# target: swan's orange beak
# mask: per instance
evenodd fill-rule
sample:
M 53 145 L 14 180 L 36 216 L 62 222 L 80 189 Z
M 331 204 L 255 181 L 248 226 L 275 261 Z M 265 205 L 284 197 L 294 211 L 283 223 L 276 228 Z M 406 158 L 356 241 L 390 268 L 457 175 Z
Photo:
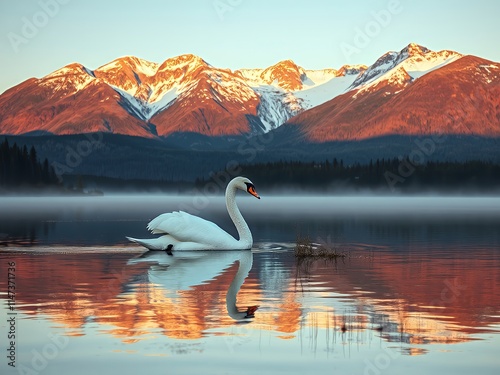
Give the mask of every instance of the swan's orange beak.
M 253 185 L 249 185 L 251 186 L 248 186 L 247 192 L 252 195 L 258 199 L 260 199 L 260 197 L 257 193 Z

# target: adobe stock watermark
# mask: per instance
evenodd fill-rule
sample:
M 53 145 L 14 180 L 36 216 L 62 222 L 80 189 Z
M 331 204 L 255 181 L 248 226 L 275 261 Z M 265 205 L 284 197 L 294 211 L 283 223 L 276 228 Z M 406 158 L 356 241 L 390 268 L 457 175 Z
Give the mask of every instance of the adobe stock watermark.
M 60 183 L 63 181 L 62 176 L 67 173 L 71 173 L 77 167 L 81 164 L 85 157 L 89 156 L 93 151 L 105 147 L 102 142 L 103 134 L 99 132 L 100 133 L 90 133 L 82 135 L 87 139 L 80 140 L 75 147 L 66 146 L 66 151 L 65 162 L 64 164 L 57 161 L 52 162 L 51 164 Z
M 31 17 L 21 17 L 21 27 L 19 33 L 9 32 L 7 36 L 14 52 L 18 53 L 21 45 L 26 45 L 31 40 L 39 34 L 40 30 L 47 26 L 50 20 L 60 13 L 61 5 L 67 5 L 71 0 L 41 0 L 37 2 L 41 10 L 36 11 Z
M 395 186 L 399 183 L 404 183 L 416 170 L 419 166 L 423 165 L 432 154 L 436 151 L 437 145 L 442 143 L 446 140 L 447 136 L 439 133 L 423 139 L 417 139 L 413 142 L 416 146 L 410 153 L 406 159 L 399 155 L 400 162 L 397 170 L 397 174 L 386 170 L 384 173 L 384 177 L 391 191 L 395 191 Z
M 212 4 L 220 20 L 223 21 L 226 13 L 231 12 L 237 7 L 243 3 L 243 0 L 214 0 Z
M 127 271 L 127 266 L 123 266 L 120 272 L 116 269 L 112 269 L 109 273 L 109 278 L 106 284 L 102 285 L 100 292 L 96 294 L 93 300 L 95 306 L 99 306 L 100 304 L 104 303 L 110 299 L 116 297 L 116 291 L 121 289 L 125 286 L 126 282 L 131 279 L 131 275 Z M 143 273 L 133 281 L 138 284 L 147 283 L 149 282 L 147 273 Z
M 228 350 L 230 354 L 234 354 L 237 350 L 239 348 L 246 344 L 251 343 L 251 336 L 253 332 L 247 328 L 247 322 L 243 323 L 239 323 L 234 326 L 235 331 L 228 336 L 224 336 L 224 341 Z
M 51 361 L 58 357 L 61 352 L 69 345 L 69 339 L 67 336 L 49 333 L 47 336 L 50 341 L 37 350 L 37 349 L 31 350 L 31 358 L 29 362 L 25 364 L 23 363 L 16 367 L 18 374 L 27 375 L 37 375 L 44 371 L 49 365 Z
M 467 286 L 460 283 L 458 277 L 453 279 L 448 279 L 444 280 L 444 286 L 440 293 L 439 298 L 431 301 L 431 306 L 439 307 L 443 307 L 456 301 L 463 291 L 467 289 Z
M 391 365 L 392 361 L 399 357 L 399 354 L 394 350 L 387 347 L 383 347 L 383 352 L 378 354 L 373 360 L 364 359 L 365 367 L 362 375 L 379 375 Z
M 430 306 L 440 307 L 444 307 L 456 301 L 461 296 L 462 292 L 467 289 L 466 285 L 462 284 L 458 278 L 448 279 L 448 278 L 444 280 L 444 286 L 441 291 L 438 298 L 435 299 L 430 302 Z M 373 360 L 364 359 L 365 365 L 363 375 L 379 375 L 391 365 L 392 361 L 400 356 L 396 351 L 388 347 L 384 347 L 383 352 L 378 354 Z
M 352 55 L 359 53 L 370 44 L 373 39 L 380 35 L 383 29 L 389 26 L 394 16 L 402 12 L 403 8 L 399 0 L 390 0 L 387 5 L 386 8 L 378 11 L 373 11 L 370 13 L 372 17 L 363 27 L 357 27 L 354 29 L 355 33 L 351 43 L 342 42 L 340 46 L 345 58 L 349 60 Z

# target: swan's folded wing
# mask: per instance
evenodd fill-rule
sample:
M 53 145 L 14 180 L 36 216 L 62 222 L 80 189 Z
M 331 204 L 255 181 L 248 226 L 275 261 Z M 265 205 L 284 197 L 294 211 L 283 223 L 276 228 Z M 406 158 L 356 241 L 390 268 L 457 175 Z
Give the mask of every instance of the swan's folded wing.
M 169 234 L 176 239 L 183 242 L 210 243 L 215 245 L 218 243 L 225 243 L 228 241 L 234 241 L 234 238 L 214 223 L 182 211 L 167 213 L 160 215 L 151 221 L 147 227 L 153 234 Z

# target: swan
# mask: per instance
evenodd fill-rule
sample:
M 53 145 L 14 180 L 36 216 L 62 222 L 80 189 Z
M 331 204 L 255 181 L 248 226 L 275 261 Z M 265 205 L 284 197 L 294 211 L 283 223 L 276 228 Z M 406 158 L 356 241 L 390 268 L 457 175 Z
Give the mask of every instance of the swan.
M 153 234 L 162 234 L 162 236 L 154 239 L 141 239 L 126 237 L 129 241 L 142 245 L 150 250 L 164 250 L 171 256 L 171 251 L 216 250 L 247 250 L 252 248 L 253 240 L 251 232 L 236 204 L 235 198 L 237 189 L 245 191 L 257 198 L 260 199 L 252 182 L 247 178 L 239 176 L 232 179 L 228 184 L 225 193 L 226 206 L 230 217 L 235 225 L 239 236 L 239 241 L 214 223 L 182 211 L 178 211 L 162 214 L 150 221 L 147 227 Z

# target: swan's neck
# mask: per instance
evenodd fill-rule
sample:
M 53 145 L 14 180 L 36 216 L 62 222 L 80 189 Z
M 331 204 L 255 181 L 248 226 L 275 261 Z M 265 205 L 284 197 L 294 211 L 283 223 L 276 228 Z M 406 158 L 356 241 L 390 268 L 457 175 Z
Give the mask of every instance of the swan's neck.
M 251 248 L 253 241 L 252 235 L 250 230 L 241 213 L 236 204 L 235 198 L 236 194 L 236 189 L 231 183 L 227 186 L 226 193 L 226 204 L 229 215 L 236 227 L 239 237 L 239 242 L 243 244 L 248 248 Z

